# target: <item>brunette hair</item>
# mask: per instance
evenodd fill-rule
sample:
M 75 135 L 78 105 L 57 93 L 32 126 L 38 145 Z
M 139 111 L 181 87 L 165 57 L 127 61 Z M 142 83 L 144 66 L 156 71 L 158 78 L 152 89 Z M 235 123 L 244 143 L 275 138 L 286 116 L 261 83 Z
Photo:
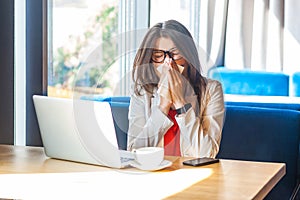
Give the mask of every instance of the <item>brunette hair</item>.
M 179 51 L 188 64 L 187 74 L 185 78 L 189 81 L 193 88 L 195 93 L 198 97 L 199 106 L 201 106 L 201 98 L 206 89 L 206 83 L 205 79 L 201 74 L 201 66 L 199 58 L 197 49 L 191 34 L 186 27 L 179 22 L 175 20 L 169 20 L 162 23 L 158 23 L 148 30 L 138 50 L 134 60 L 132 76 L 134 83 L 134 91 L 136 95 L 141 95 L 141 89 L 144 89 L 147 93 L 153 94 L 153 89 L 157 87 L 159 79 L 155 72 L 151 62 L 151 57 L 153 49 L 158 38 L 164 37 L 172 40 L 176 47 Z

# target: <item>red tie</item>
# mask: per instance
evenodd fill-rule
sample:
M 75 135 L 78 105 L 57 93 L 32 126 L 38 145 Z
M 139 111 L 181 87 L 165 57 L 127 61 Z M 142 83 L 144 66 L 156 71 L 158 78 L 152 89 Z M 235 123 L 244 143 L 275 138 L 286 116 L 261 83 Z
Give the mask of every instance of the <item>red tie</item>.
M 172 127 L 170 127 L 164 136 L 164 145 L 165 155 L 174 156 L 181 156 L 180 147 L 180 132 L 179 127 L 176 120 L 175 121 L 176 110 L 171 110 L 170 108 L 168 115 L 174 123 Z

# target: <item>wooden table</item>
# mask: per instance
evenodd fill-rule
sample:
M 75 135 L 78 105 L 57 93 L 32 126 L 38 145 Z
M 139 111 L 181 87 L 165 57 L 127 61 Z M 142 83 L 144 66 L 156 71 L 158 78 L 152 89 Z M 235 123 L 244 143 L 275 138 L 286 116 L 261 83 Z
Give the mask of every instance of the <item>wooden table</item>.
M 268 193 L 285 174 L 285 164 L 279 163 L 254 162 L 230 160 L 222 160 L 218 163 L 200 167 L 190 167 L 182 165 L 182 161 L 188 159 L 179 157 L 166 157 L 166 159 L 173 161 L 173 165 L 166 169 L 154 172 L 147 172 L 138 170 L 133 168 L 121 169 L 115 169 L 66 161 L 51 159 L 45 156 L 43 148 L 39 147 L 29 147 L 6 145 L 0 145 L 0 198 L 23 199 L 138 199 L 223 199 L 261 199 L 268 194 Z

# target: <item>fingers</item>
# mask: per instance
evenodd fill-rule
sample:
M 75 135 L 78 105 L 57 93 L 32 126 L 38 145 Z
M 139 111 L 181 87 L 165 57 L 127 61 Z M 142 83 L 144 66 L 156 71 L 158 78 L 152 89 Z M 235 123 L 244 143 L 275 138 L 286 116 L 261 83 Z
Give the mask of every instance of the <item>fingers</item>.
M 169 85 L 170 83 L 173 87 L 174 86 L 178 85 L 182 83 L 182 79 L 181 75 L 178 71 L 173 68 L 172 67 L 169 71 L 168 75 L 169 77 L 168 76 L 169 80 Z
M 162 96 L 160 96 L 160 102 L 159 107 L 161 111 L 167 115 L 168 115 L 169 110 L 172 104 L 172 103 L 173 102 L 168 99 Z
M 167 74 L 168 78 L 168 83 L 170 94 L 172 101 L 173 105 L 178 107 L 178 106 L 182 105 L 182 102 L 184 102 L 184 93 L 185 83 L 185 78 L 179 71 L 177 64 L 174 62 L 170 62 L 169 64 L 170 68 Z
M 180 73 L 174 69 L 173 68 L 169 70 L 168 75 L 168 82 L 171 93 L 180 93 L 182 92 L 183 86 L 184 81 L 183 80 Z M 181 94 L 177 94 L 179 95 Z

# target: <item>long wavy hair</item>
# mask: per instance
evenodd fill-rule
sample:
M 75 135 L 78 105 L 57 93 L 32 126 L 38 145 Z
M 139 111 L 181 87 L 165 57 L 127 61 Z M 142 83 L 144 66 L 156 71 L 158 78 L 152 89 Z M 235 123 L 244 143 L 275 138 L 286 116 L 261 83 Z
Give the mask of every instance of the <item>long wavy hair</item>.
M 157 88 L 159 80 L 159 78 L 155 72 L 153 64 L 151 62 L 151 58 L 152 52 L 155 46 L 157 39 L 163 37 L 171 39 L 181 54 L 188 64 L 187 73 L 183 75 L 189 82 L 193 88 L 196 95 L 199 103 L 201 102 L 202 96 L 205 92 L 207 83 L 206 83 L 205 79 L 201 74 L 202 69 L 201 66 L 197 49 L 191 34 L 186 27 L 179 22 L 175 20 L 169 20 L 162 23 L 158 23 L 148 30 L 139 48 L 135 57 L 133 67 L 132 78 L 134 82 L 134 92 L 138 95 L 142 95 L 141 92 L 142 89 L 151 94 L 153 94 L 154 88 Z

